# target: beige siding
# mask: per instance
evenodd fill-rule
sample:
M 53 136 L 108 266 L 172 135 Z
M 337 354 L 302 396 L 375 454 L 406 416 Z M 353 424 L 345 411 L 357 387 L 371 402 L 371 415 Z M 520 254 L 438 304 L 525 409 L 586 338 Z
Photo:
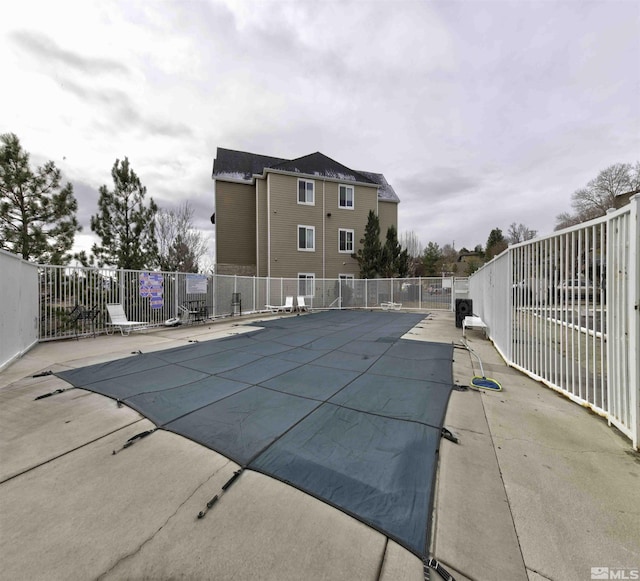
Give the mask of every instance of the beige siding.
M 339 208 L 338 195 L 339 183 L 327 182 L 325 187 L 326 197 L 326 212 L 332 215 L 326 218 L 325 230 L 326 234 L 326 278 L 337 278 L 339 274 L 352 274 L 357 278 L 359 274 L 359 269 L 357 261 L 351 257 L 351 253 L 343 253 L 339 252 L 338 238 L 340 229 L 354 229 L 354 253 L 361 246 L 359 240 L 363 238 L 369 211 L 376 211 L 377 188 L 355 185 L 354 200 L 354 208 L 350 209 Z M 354 185 L 347 182 L 343 185 Z
M 256 186 L 216 181 L 216 259 L 219 264 L 232 265 L 254 265 L 257 276 L 295 277 L 300 273 L 312 273 L 318 278 L 335 278 L 340 274 L 352 274 L 357 277 L 359 273 L 357 261 L 351 257 L 351 252 L 339 252 L 339 230 L 344 229 L 354 231 L 354 253 L 358 250 L 364 234 L 369 210 L 378 210 L 383 243 L 390 224 L 397 225 L 397 204 L 377 201 L 377 188 L 345 182 L 354 187 L 354 206 L 351 210 L 339 207 L 339 182 L 315 179 L 314 205 L 298 204 L 298 176 L 268 172 L 267 179 L 256 179 Z M 315 235 L 315 251 L 298 250 L 298 225 L 313 227 Z
M 315 205 L 302 205 L 297 203 L 298 177 L 269 173 L 270 188 L 271 258 L 271 276 L 278 277 L 295 277 L 299 272 L 314 273 L 317 278 L 322 277 L 322 245 L 323 241 L 322 232 L 323 219 L 322 196 L 322 180 L 313 180 L 315 184 Z M 315 251 L 298 251 L 298 224 L 315 227 Z
M 369 210 L 376 209 L 377 188 L 355 185 L 354 200 L 354 209 L 339 208 L 338 193 L 338 183 L 319 179 L 313 180 L 315 185 L 315 205 L 297 204 L 298 177 L 270 173 L 271 270 L 270 275 L 276 277 L 296 277 L 298 273 L 313 273 L 318 278 L 335 278 L 340 274 L 353 274 L 357 276 L 359 271 L 357 263 L 349 253 L 339 253 L 338 236 L 339 229 L 354 229 L 355 251 L 363 235 Z M 298 225 L 314 227 L 315 231 L 315 251 L 298 250 Z
M 255 190 L 253 186 L 219 181 L 217 179 L 216 184 L 216 262 L 221 264 L 256 265 L 256 230 L 255 226 L 256 212 Z
M 257 197 L 257 222 L 258 226 L 257 239 L 257 270 L 258 276 L 268 276 L 268 265 L 267 228 L 268 224 L 267 217 L 267 179 L 256 179 Z
M 378 203 L 378 213 L 380 225 L 380 235 L 382 243 L 384 244 L 388 228 L 393 224 L 398 232 L 397 211 L 397 203 L 380 201 Z

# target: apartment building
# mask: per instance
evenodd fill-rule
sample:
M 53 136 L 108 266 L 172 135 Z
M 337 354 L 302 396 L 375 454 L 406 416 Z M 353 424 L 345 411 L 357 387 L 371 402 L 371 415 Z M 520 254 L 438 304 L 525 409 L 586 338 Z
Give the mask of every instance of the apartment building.
M 382 174 L 353 170 L 318 152 L 291 160 L 227 149 L 218 148 L 213 167 L 213 178 L 215 186 L 215 212 L 212 217 L 216 230 L 216 260 L 218 273 L 306 279 L 325 278 L 359 278 L 358 263 L 352 256 L 360 246 L 370 209 L 379 216 L 382 242 L 390 225 L 397 227 L 398 196 Z

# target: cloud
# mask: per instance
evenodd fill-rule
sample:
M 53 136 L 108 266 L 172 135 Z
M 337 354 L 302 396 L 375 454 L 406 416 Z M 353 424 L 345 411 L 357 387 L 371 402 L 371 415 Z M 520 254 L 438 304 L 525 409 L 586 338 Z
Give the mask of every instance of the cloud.
M 188 199 L 194 204 L 197 223 L 205 232 L 213 206 L 211 164 L 218 146 L 289 158 L 319 151 L 352 168 L 384 173 L 401 198 L 399 231 L 414 230 L 422 240 L 471 247 L 485 242 L 491 229 L 521 222 L 543 233 L 552 231 L 557 213 L 570 209 L 570 195 L 611 163 L 637 161 L 640 148 L 640 104 L 636 96 L 640 80 L 640 14 L 633 2 L 373 2 L 272 2 L 231 0 L 139 2 L 112 0 L 76 3 L 71 7 L 23 0 L 0 23 L 0 46 L 5 76 L 14 80 L 0 112 L 1 131 L 14 131 L 35 158 L 54 159 L 75 184 L 85 184 L 95 192 L 102 183 L 109 184 L 113 160 L 127 156 L 153 198 L 163 207 Z
M 98 75 L 106 73 L 112 73 L 128 75 L 130 70 L 120 62 L 107 58 L 85 56 L 72 51 L 61 48 L 58 44 L 45 34 L 27 30 L 10 32 L 9 36 L 13 43 L 23 50 L 46 68 L 60 64 L 64 68 L 69 69 L 89 75 Z
M 79 223 L 83 229 L 83 234 L 91 234 L 90 223 L 91 216 L 98 212 L 98 204 L 99 194 L 98 189 L 78 180 L 73 181 L 74 196 L 78 202 L 78 207 L 77 218 Z
M 136 104 L 127 93 L 119 89 L 103 89 L 84 86 L 67 78 L 60 83 L 63 90 L 71 93 L 86 104 L 98 106 L 102 109 L 101 120 L 95 124 L 106 128 L 116 123 L 120 130 L 137 130 L 151 136 L 178 137 L 187 137 L 192 135 L 192 130 L 183 123 L 146 115 L 141 112 L 142 107 Z

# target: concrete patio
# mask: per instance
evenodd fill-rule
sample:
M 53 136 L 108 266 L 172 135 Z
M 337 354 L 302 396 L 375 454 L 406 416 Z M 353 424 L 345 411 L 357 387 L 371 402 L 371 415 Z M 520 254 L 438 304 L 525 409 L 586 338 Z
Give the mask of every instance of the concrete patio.
M 120 335 L 41 343 L 0 374 L 0 579 L 124 579 L 423 580 L 423 565 L 415 555 L 357 520 L 281 482 L 248 470 L 203 519 L 196 517 L 238 467 L 215 452 L 169 432 L 158 431 L 121 451 L 127 439 L 154 426 L 147 419 L 107 398 L 75 388 L 35 402 L 33 397 L 70 386 L 54 376 L 31 377 L 43 371 L 67 369 L 215 338 L 259 329 L 261 317 L 245 317 L 201 325 L 151 330 L 124 337 Z M 503 392 L 453 391 L 444 424 L 460 438 L 458 444 L 442 439 L 432 526 L 432 553 L 458 581 L 532 580 L 579 581 L 592 579 L 592 566 L 633 574 L 640 569 L 640 455 L 602 419 L 505 365 L 482 331 L 467 330 L 467 342 L 481 358 L 486 375 L 502 383 Z M 454 381 L 464 387 L 480 370 L 476 359 L 461 345 L 462 330 L 455 327 L 453 312 L 432 312 L 406 335 L 407 339 L 455 343 Z

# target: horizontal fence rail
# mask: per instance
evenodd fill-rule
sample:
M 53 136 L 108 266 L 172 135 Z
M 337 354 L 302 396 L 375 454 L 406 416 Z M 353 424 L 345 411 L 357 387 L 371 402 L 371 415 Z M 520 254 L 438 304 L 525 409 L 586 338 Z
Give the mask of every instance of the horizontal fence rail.
M 314 309 L 333 309 L 356 308 L 376 309 L 395 308 L 422 310 L 453 310 L 455 297 L 466 296 L 468 289 L 468 278 L 429 277 L 398 279 L 357 279 L 273 278 L 125 270 L 119 269 L 38 265 L 39 293 L 39 336 L 42 341 L 98 334 L 105 331 L 109 322 L 106 305 L 110 303 L 121 303 L 128 319 L 156 326 L 181 322 L 201 321 L 242 314 L 266 312 L 285 304 L 289 296 L 296 306 L 298 297 L 303 297 L 306 307 Z
M 640 196 L 635 196 L 630 204 L 603 217 L 550 235 L 513 246 L 473 274 L 468 283 L 474 311 L 489 326 L 489 335 L 507 363 L 561 392 L 576 402 L 589 407 L 605 417 L 638 447 L 640 428 L 640 390 L 638 372 L 639 305 L 640 301 L 639 262 L 640 252 L 638 207 Z

